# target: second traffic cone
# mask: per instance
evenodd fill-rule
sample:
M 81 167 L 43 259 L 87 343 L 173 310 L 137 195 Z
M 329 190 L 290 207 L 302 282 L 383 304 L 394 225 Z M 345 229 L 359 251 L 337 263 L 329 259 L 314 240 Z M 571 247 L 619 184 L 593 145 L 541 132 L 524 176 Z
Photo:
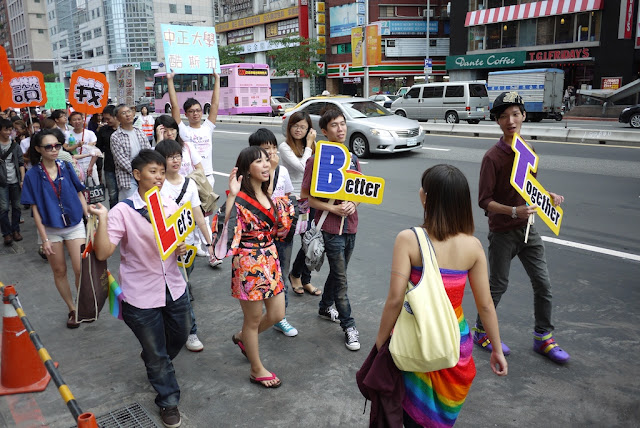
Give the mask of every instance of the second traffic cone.
M 98 428 L 97 422 L 95 417 L 93 413 L 88 412 L 86 413 L 82 413 L 78 418 L 77 423 L 78 421 L 77 427 L 80 428 Z
M 13 306 L 6 296 L 17 294 L 15 288 L 10 285 L 4 288 L 4 309 L 2 337 L 0 385 L 0 395 L 6 395 L 29 392 L 43 391 L 46 387 L 51 378 L 39 356 L 30 338 L 29 333 L 18 316 Z

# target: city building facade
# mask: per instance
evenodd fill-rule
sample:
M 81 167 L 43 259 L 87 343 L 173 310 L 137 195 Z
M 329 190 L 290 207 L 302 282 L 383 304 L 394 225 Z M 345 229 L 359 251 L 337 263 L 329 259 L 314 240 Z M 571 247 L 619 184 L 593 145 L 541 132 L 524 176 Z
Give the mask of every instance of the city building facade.
M 572 86 L 577 89 L 604 89 L 620 87 L 638 78 L 640 70 L 640 24 L 637 0 L 565 0 L 543 1 L 521 0 L 471 0 L 459 3 L 451 13 L 451 54 L 447 59 L 446 68 L 452 80 L 465 80 L 486 79 L 489 71 L 543 68 L 563 69 L 565 76 L 565 87 Z
M 220 23 L 216 25 L 216 31 L 221 45 L 235 45 L 239 47 L 239 52 L 245 63 L 261 63 L 270 65 L 272 96 L 283 96 L 287 94 L 302 94 L 298 98 L 303 98 L 320 93 L 324 88 L 324 79 L 302 77 L 298 83 L 299 87 L 295 89 L 295 75 L 277 76 L 273 61 L 267 53 L 272 50 L 285 48 L 277 41 L 283 37 L 301 36 L 307 38 L 315 38 L 318 34 L 313 23 L 315 3 L 313 0 L 265 0 L 261 1 L 243 0 L 219 0 L 219 9 Z
M 51 47 L 49 40 L 46 13 L 46 6 L 43 0 L 1 0 L 0 5 L 0 44 L 5 48 L 13 70 L 17 72 L 36 70 L 45 73 L 53 73 L 54 69 Z
M 110 85 L 110 97 L 116 101 L 116 71 L 122 67 L 131 66 L 135 67 L 135 98 L 153 95 L 153 74 L 163 67 L 164 57 L 160 31 L 161 24 L 214 26 L 215 20 L 214 0 L 46 0 L 50 42 L 53 55 L 56 60 L 57 72 L 67 88 L 73 71 L 82 68 L 105 73 Z

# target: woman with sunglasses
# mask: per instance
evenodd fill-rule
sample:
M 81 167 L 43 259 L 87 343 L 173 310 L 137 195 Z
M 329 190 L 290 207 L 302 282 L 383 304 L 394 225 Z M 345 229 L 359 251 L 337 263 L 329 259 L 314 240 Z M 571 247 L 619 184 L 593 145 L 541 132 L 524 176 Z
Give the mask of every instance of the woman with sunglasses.
M 84 186 L 77 176 L 71 164 L 57 159 L 66 137 L 59 129 L 45 129 L 32 138 L 29 152 L 32 168 L 26 173 L 22 193 L 21 203 L 31 205 L 39 237 L 39 241 L 53 271 L 55 285 L 69 310 L 67 324 L 67 328 L 76 328 L 80 325 L 75 321 L 75 308 L 68 277 L 63 245 L 65 243 L 70 256 L 75 276 L 75 288 L 79 286 L 81 262 L 81 246 L 85 240 L 85 228 L 82 220 L 87 214 L 87 206 L 83 192 Z

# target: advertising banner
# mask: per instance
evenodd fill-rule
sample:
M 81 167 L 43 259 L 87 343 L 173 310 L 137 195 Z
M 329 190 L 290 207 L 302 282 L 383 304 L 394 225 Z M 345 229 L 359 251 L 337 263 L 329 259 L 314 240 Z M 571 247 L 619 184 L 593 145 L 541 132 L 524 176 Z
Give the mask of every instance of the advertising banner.
M 379 34 L 379 29 L 378 25 L 374 24 L 366 27 L 366 33 L 367 41 L 366 45 L 367 49 L 367 65 L 377 65 L 381 64 L 381 38 Z
M 354 67 L 359 67 L 363 66 L 363 45 L 364 41 L 363 36 L 363 27 L 356 27 L 351 29 L 351 35 L 352 57 L 352 63 Z
M 351 28 L 358 26 L 358 9 L 357 2 L 340 6 L 329 7 L 330 27 L 330 37 L 347 36 L 351 34 Z

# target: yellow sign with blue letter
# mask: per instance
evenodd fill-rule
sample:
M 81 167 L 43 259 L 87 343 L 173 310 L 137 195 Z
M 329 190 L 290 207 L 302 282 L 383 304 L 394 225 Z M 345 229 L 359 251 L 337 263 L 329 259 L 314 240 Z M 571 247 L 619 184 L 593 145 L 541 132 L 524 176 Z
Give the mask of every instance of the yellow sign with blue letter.
M 363 175 L 358 171 L 349 168 L 351 161 L 351 156 L 346 146 L 335 142 L 319 141 L 316 148 L 310 194 L 315 197 L 373 204 L 381 204 L 383 197 L 385 182 L 383 178 Z

